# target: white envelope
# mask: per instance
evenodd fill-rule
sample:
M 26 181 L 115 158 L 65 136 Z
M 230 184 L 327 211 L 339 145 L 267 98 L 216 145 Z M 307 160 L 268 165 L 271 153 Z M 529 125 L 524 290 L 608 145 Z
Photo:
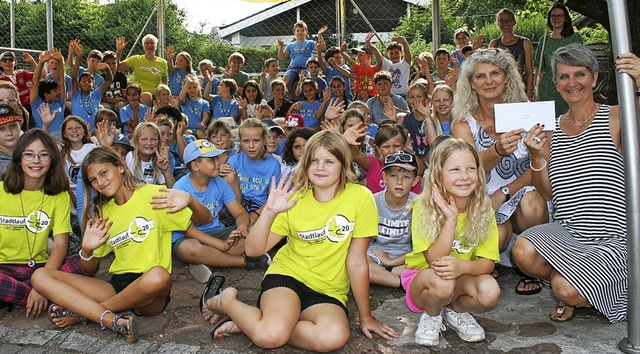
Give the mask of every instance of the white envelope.
M 501 133 L 517 129 L 523 129 L 526 131 L 530 130 L 536 123 L 544 124 L 544 131 L 555 131 L 555 101 L 541 101 L 539 102 L 507 103 L 495 104 L 494 108 L 495 118 L 495 129 L 496 133 Z

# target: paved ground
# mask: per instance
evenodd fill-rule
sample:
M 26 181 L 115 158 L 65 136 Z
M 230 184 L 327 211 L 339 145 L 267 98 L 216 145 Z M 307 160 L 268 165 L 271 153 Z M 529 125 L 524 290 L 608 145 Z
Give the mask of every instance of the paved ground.
M 413 343 L 413 336 L 419 316 L 407 310 L 401 291 L 372 287 L 371 299 L 376 317 L 390 324 L 403 335 L 398 339 L 388 342 L 380 339 L 368 340 L 360 334 L 357 324 L 357 311 L 353 302 L 349 303 L 352 332 L 349 342 L 339 353 L 583 353 L 617 353 L 617 343 L 626 335 L 626 323 L 610 325 L 605 318 L 592 311 L 580 311 L 572 321 L 562 324 L 551 322 L 548 318 L 548 313 L 555 303 L 548 288 L 539 294 L 531 296 L 517 296 L 513 290 L 519 277 L 507 268 L 499 280 L 503 291 L 500 303 L 495 310 L 475 316 L 486 330 L 487 336 L 483 342 L 471 344 L 462 342 L 452 330 L 445 331 L 438 348 L 424 348 Z M 213 342 L 209 337 L 210 326 L 199 316 L 197 303 L 204 286 L 192 279 L 185 264 L 175 262 L 174 266 L 172 300 L 165 312 L 155 317 L 141 319 L 141 340 L 134 344 L 127 344 L 122 337 L 114 338 L 112 331 L 101 331 L 95 323 L 58 331 L 46 318 L 26 319 L 24 308 L 17 308 L 8 313 L 6 309 L 0 310 L 0 353 L 178 353 L 304 353 L 289 346 L 270 351 L 257 348 L 243 335 L 237 335 Z M 263 272 L 233 269 L 220 272 L 227 277 L 227 284 L 239 288 L 241 300 L 254 304 Z

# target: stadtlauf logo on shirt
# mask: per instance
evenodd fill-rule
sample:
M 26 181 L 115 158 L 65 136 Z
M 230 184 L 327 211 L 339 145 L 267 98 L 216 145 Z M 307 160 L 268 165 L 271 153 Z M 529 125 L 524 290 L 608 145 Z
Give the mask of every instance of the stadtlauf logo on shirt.
M 120 233 L 111 238 L 108 242 L 112 248 L 120 244 L 129 240 L 133 240 L 134 242 L 139 243 L 143 242 L 148 236 L 151 230 L 155 229 L 155 224 L 154 220 L 148 220 L 142 217 L 137 217 L 131 221 L 127 230 Z
M 343 241 L 349 237 L 353 231 L 355 223 L 348 220 L 348 218 L 339 214 L 328 220 L 327 224 L 322 228 L 309 231 L 298 232 L 299 239 L 306 241 L 316 241 L 325 238 L 332 242 L 339 242 Z
M 42 232 L 47 229 L 50 224 L 51 220 L 47 213 L 41 210 L 37 210 L 32 212 L 25 217 L 19 216 L 0 216 L 0 225 L 12 226 L 15 227 L 24 226 L 32 233 L 36 234 Z

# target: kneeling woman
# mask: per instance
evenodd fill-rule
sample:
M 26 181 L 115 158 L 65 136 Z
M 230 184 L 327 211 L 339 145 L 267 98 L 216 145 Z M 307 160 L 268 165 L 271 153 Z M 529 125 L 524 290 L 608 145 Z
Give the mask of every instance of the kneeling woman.
M 185 192 L 174 190 L 165 190 L 162 186 L 146 184 L 134 179 L 118 153 L 108 147 L 98 147 L 91 151 L 84 160 L 82 170 L 85 197 L 95 195 L 92 201 L 85 200 L 83 227 L 85 228 L 80 255 L 82 272 L 86 275 L 94 275 L 98 268 L 99 258 L 113 252 L 115 257 L 110 268 L 111 277 L 109 281 L 47 269 L 36 271 L 32 277 L 33 287 L 54 303 L 49 309 L 50 318 L 55 325 L 61 328 L 87 320 L 99 323 L 103 327 L 110 326 L 113 331 L 126 337 L 130 343 L 137 339 L 135 315 L 152 316 L 160 313 L 167 306 L 171 285 L 171 231 L 191 228 L 190 219 L 199 223 L 211 222 L 211 215 L 207 209 Z

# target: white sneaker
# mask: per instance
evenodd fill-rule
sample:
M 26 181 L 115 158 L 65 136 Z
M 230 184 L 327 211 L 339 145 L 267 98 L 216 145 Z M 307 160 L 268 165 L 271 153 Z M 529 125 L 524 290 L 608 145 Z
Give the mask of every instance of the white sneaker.
M 443 323 L 443 318 L 441 315 L 435 316 L 430 316 L 425 312 L 421 315 L 420 320 L 415 333 L 415 340 L 416 344 L 424 346 L 437 346 L 439 342 L 440 332 L 446 330 L 446 328 Z
M 446 325 L 455 330 L 460 338 L 464 341 L 469 342 L 476 342 L 484 340 L 485 336 L 485 331 L 478 323 L 470 313 L 458 313 L 447 307 L 445 307 L 442 316 Z
M 189 271 L 191 274 L 198 282 L 203 283 L 207 283 L 212 274 L 212 271 L 210 267 L 203 264 L 190 264 L 189 267 Z

